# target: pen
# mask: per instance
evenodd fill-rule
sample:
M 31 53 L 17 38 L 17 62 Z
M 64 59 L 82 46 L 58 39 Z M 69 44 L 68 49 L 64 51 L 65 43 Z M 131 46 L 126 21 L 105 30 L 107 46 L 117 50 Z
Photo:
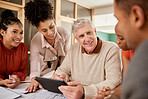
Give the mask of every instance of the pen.
M 16 82 L 14 76 L 13 78 L 10 74 L 9 77 L 9 79 L 12 79 L 12 82 L 15 83 Z

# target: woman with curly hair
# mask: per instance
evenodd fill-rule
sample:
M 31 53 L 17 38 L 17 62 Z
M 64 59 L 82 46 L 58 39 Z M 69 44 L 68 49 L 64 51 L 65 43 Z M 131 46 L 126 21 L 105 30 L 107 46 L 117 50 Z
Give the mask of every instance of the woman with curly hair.
M 31 92 L 35 92 L 37 87 L 39 86 L 41 89 L 41 85 L 35 80 L 36 75 L 37 76 L 43 75 L 50 72 L 56 69 L 62 62 L 70 46 L 70 33 L 65 29 L 61 27 L 56 27 L 52 12 L 53 8 L 51 5 L 52 4 L 47 1 L 49 0 L 35 0 L 27 3 L 26 2 L 25 9 L 25 16 L 29 21 L 33 25 L 37 27 L 38 31 L 31 41 L 30 50 L 31 55 L 30 56 L 30 75 L 31 83 L 27 89 L 26 90 L 26 91 Z
M 26 44 L 21 42 L 21 41 L 23 38 L 23 31 L 22 24 L 18 18 L 14 16 L 14 15 L 11 10 L 6 10 L 1 13 L 0 31 L 1 38 L 0 39 L 0 85 L 2 85 L 6 86 L 10 88 L 13 88 L 20 84 L 20 81 L 26 80 L 25 79 L 27 75 L 28 69 L 28 49 Z

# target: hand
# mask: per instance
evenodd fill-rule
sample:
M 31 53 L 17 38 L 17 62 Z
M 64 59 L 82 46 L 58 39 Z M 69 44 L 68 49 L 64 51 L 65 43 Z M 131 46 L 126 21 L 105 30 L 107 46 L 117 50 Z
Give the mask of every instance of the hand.
M 10 78 L 13 82 L 14 83 L 18 85 L 20 84 L 20 78 L 16 75 L 9 75 L 9 80 Z
M 82 99 L 84 95 L 84 91 L 83 86 L 79 83 L 81 82 L 75 81 L 71 82 L 68 82 L 68 84 L 67 82 L 68 86 L 60 86 L 59 89 L 64 95 L 67 99 Z
M 9 88 L 14 88 L 20 83 L 17 82 L 13 83 L 13 80 L 9 79 L 5 79 L 4 81 L 3 79 L 3 85 L 7 86 Z
M 5 79 L 3 82 L 3 84 L 9 88 L 14 88 L 18 85 L 20 84 L 20 80 L 18 76 L 16 75 L 12 75 L 8 78 L 10 79 Z
M 54 79 L 60 80 L 64 80 L 65 82 L 66 75 L 64 74 L 59 75 L 55 74 L 53 74 L 51 78 Z
M 31 92 L 35 92 L 37 88 L 37 87 L 42 88 L 42 87 L 35 79 L 35 78 L 34 76 L 31 80 L 31 82 L 29 86 L 27 87 L 25 91 Z
M 112 95 L 115 91 L 113 91 L 109 88 L 111 87 L 103 87 L 103 91 L 105 98 L 103 99 L 110 99 Z M 100 93 L 102 92 L 98 92 L 98 94 Z
M 98 91 L 98 95 L 95 97 L 92 98 L 94 99 L 110 99 L 112 94 L 115 92 L 113 91 L 108 87 L 103 87 L 103 89 Z
M 104 96 L 102 94 L 98 94 L 98 95 L 92 98 L 93 99 L 104 99 Z

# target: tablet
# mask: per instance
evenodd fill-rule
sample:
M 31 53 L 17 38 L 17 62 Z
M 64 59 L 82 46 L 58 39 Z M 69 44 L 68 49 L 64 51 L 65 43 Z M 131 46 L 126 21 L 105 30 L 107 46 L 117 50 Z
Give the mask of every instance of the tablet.
M 38 77 L 37 76 L 35 80 L 39 82 L 42 86 L 43 88 L 49 91 L 62 94 L 62 92 L 57 88 L 62 85 L 67 85 L 67 83 L 65 81 L 61 80 L 52 79 L 48 78 Z

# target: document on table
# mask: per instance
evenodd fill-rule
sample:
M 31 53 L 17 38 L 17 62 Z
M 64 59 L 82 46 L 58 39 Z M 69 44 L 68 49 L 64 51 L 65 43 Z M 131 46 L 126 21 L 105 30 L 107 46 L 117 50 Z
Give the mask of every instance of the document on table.
M 16 98 L 21 97 L 21 95 L 6 88 L 0 86 L 0 99 L 12 99 Z
M 25 80 L 26 81 L 21 81 L 21 83 L 30 83 L 31 81 L 30 82 L 30 77 L 28 75 Z
M 22 94 L 26 93 L 28 92 L 24 90 L 29 86 L 30 83 L 24 83 L 22 84 L 21 84 L 17 86 L 13 89 L 7 88 L 8 89 L 17 93 Z
M 59 94 L 51 92 L 48 91 L 43 89 L 43 88 L 36 91 L 37 92 L 32 93 L 28 93 L 26 94 L 27 91 L 24 90 L 29 86 L 30 83 L 24 83 L 22 84 L 21 84 L 17 86 L 13 89 L 8 88 L 0 87 L 0 99 L 15 99 L 13 98 L 22 99 L 66 99 L 63 94 Z
M 42 90 L 44 89 L 40 90 L 37 92 L 37 93 L 25 98 L 26 99 L 66 99 L 63 94 L 59 94 L 47 91 L 48 90 Z

